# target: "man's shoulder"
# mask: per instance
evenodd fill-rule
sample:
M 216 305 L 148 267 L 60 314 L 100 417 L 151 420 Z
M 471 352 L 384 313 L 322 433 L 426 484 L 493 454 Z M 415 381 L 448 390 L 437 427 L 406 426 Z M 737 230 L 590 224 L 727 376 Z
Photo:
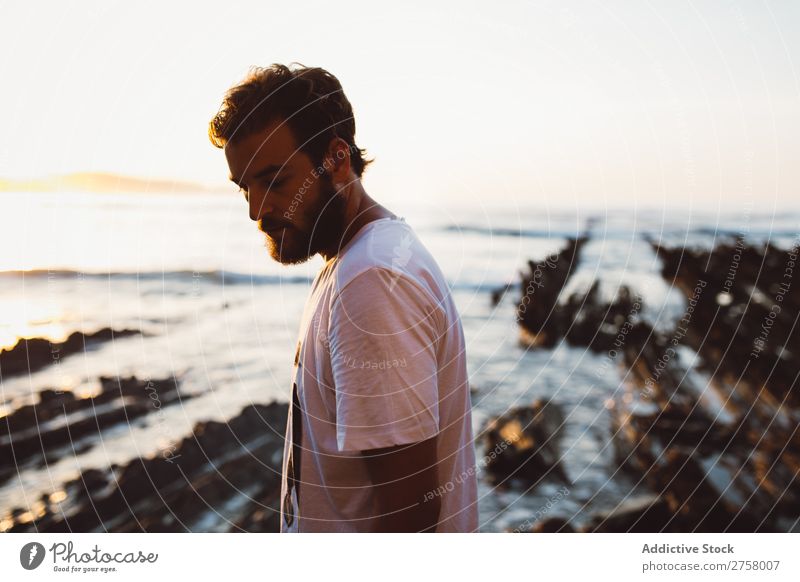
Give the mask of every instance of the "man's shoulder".
M 432 256 L 419 239 L 411 226 L 402 220 L 392 220 L 376 224 L 367 235 L 359 238 L 341 257 L 336 270 L 336 291 L 340 290 L 360 275 L 384 271 L 392 274 L 393 278 L 411 281 L 436 295 L 434 288 L 444 284 L 443 276 Z
M 420 258 L 418 252 L 416 258 L 414 254 L 419 242 L 412 228 L 403 221 L 393 220 L 374 224 L 367 234 L 358 238 L 339 259 L 339 263 L 336 267 L 336 288 L 341 288 L 361 274 L 372 269 L 388 269 L 398 271 L 402 270 L 410 261 Z
M 417 236 L 412 227 L 403 220 L 390 220 L 377 225 L 365 236 L 360 238 L 342 255 L 336 268 L 335 279 L 334 298 L 349 284 L 359 277 L 392 282 L 392 290 L 397 285 L 408 285 L 416 288 L 428 295 L 431 300 L 440 304 L 449 292 L 444 276 L 435 260 Z

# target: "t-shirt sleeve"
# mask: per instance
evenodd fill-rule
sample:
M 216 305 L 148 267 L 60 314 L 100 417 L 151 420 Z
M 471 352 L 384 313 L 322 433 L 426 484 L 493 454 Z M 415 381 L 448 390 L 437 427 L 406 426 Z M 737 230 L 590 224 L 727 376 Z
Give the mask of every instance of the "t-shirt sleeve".
M 433 437 L 439 432 L 439 421 L 436 346 L 441 315 L 431 296 L 406 276 L 385 268 L 373 267 L 358 275 L 346 284 L 335 298 L 331 310 L 329 333 L 332 371 L 336 395 L 337 444 L 339 451 L 358 451 L 413 443 Z

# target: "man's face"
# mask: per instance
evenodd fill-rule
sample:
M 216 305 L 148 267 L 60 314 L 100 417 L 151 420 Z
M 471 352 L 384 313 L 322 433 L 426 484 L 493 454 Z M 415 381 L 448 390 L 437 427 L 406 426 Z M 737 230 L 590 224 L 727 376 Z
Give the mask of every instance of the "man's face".
M 288 124 L 276 122 L 269 124 L 265 129 L 227 143 L 224 149 L 230 172 L 230 179 L 239 185 L 248 201 L 250 218 L 258 223 L 259 228 L 266 236 L 266 245 L 272 258 L 283 264 L 301 264 L 323 249 L 338 248 L 337 243 L 343 229 L 344 215 L 344 203 L 341 195 L 337 195 L 328 172 L 321 173 L 306 154 L 298 149 Z

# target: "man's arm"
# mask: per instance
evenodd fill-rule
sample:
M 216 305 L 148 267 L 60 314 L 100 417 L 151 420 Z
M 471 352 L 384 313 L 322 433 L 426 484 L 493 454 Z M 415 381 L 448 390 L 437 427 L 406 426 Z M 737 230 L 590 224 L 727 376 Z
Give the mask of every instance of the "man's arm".
M 427 440 L 405 445 L 362 451 L 378 500 L 379 514 L 378 532 L 434 532 L 438 522 L 441 504 L 439 496 L 434 494 L 439 486 L 437 469 L 436 436 Z

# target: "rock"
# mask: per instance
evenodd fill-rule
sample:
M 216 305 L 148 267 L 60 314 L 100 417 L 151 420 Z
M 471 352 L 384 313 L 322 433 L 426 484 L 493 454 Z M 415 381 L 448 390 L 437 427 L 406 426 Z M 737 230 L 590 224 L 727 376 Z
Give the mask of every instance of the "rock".
M 640 533 L 679 532 L 686 531 L 684 525 L 681 520 L 676 518 L 668 503 L 663 499 L 655 496 L 641 498 L 627 499 L 611 511 L 596 513 L 581 530 L 585 532 L 610 533 Z
M 102 391 L 92 398 L 78 399 L 70 392 L 47 389 L 40 392 L 38 403 L 21 407 L 0 420 L 0 456 L 14 460 L 0 470 L 0 482 L 16 474 L 18 470 L 26 461 L 42 465 L 58 461 L 63 455 L 72 455 L 92 447 L 100 434 L 112 427 L 156 411 L 166 406 L 189 399 L 191 395 L 181 395 L 175 378 L 143 381 L 136 378 L 103 378 L 101 380 Z
M 517 305 L 517 320 L 521 327 L 521 342 L 528 347 L 552 347 L 561 338 L 568 327 L 567 320 L 558 304 L 558 299 L 564 286 L 575 271 L 578 263 L 580 252 L 589 237 L 581 237 L 574 239 L 569 239 L 566 246 L 556 254 L 536 263 L 529 261 L 529 273 L 521 273 L 521 298 Z
M 84 471 L 79 478 L 66 483 L 67 498 L 58 504 L 47 504 L 43 515 L 31 521 L 22 521 L 23 512 L 16 508 L 0 522 L 10 522 L 9 532 L 88 532 L 95 531 L 132 532 L 227 531 L 233 522 L 253 527 L 255 531 L 277 531 L 278 519 L 266 512 L 255 516 L 256 500 L 267 502 L 260 508 L 276 507 L 280 488 L 280 463 L 288 406 L 272 402 L 268 405 L 251 405 L 226 423 L 212 421 L 196 424 L 192 435 L 182 439 L 170 461 L 161 457 L 135 458 L 123 467 L 94 468 Z
M 528 533 L 575 533 L 576 530 L 573 527 L 566 519 L 559 517 L 551 517 L 538 522 L 531 527 Z
M 503 286 L 496 288 L 491 291 L 491 305 L 494 307 L 498 305 L 504 296 L 515 284 L 512 282 Z
M 20 339 L 14 347 L 0 351 L 0 373 L 5 377 L 21 374 L 29 374 L 59 361 L 63 358 L 76 353 L 80 353 L 100 343 L 141 333 L 140 331 L 127 329 L 119 330 L 114 330 L 110 328 L 103 328 L 93 333 L 73 332 L 64 342 L 54 343 L 47 339 L 41 338 Z
M 482 432 L 488 479 L 495 485 L 507 485 L 514 481 L 518 481 L 528 487 L 533 487 L 544 479 L 549 477 L 566 484 L 571 484 L 560 462 L 559 444 L 564 420 L 563 415 L 556 404 L 537 400 L 531 406 L 514 408 L 501 416 L 491 420 Z

